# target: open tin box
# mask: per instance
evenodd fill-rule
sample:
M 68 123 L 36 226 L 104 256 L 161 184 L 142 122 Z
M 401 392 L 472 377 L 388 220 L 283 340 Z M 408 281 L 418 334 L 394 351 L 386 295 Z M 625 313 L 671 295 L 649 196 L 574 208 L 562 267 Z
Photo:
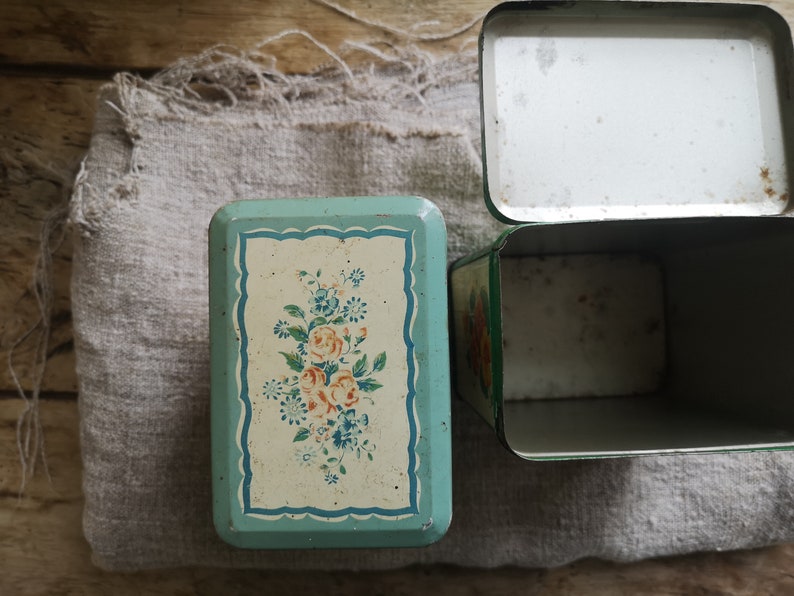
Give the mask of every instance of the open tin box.
M 500 5 L 484 19 L 480 49 L 483 146 L 486 200 L 492 213 L 503 222 L 524 224 L 508 229 L 493 245 L 454 264 L 451 273 L 456 389 L 495 429 L 507 448 L 526 459 L 597 457 L 659 453 L 794 448 L 794 219 L 789 218 L 792 136 L 792 44 L 789 26 L 777 13 L 763 6 L 689 3 L 533 2 Z

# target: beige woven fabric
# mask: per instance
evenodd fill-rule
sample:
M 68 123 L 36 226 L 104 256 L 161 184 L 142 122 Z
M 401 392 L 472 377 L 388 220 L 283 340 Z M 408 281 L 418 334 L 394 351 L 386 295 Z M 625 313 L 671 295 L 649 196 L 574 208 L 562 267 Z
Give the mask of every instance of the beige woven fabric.
M 443 541 L 424 549 L 341 551 L 242 551 L 226 546 L 216 537 L 211 520 L 208 386 L 207 227 L 213 212 L 230 200 L 279 197 L 417 194 L 435 201 L 447 219 L 451 260 L 489 243 L 501 228 L 487 212 L 482 196 L 476 56 L 470 53 L 437 65 L 414 57 L 354 73 L 342 65 L 305 78 L 269 72 L 251 55 L 223 56 L 215 52 L 181 64 L 149 81 L 121 74 L 101 92 L 91 148 L 76 184 L 70 212 L 76 238 L 73 286 L 73 309 L 79 381 L 85 503 L 84 528 L 99 566 L 120 570 L 189 565 L 354 569 L 392 568 L 414 563 L 443 562 L 474 566 L 555 566 L 587 555 L 624 560 L 699 550 L 743 548 L 791 540 L 794 536 L 794 453 L 687 456 L 529 464 L 507 453 L 486 425 L 465 404 L 454 402 L 454 514 L 451 529 Z

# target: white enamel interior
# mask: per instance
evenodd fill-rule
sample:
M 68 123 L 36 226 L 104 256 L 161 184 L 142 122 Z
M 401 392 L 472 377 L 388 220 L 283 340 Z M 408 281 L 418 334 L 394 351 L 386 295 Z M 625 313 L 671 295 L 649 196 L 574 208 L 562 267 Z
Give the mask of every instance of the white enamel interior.
M 482 62 L 485 153 L 489 198 L 499 212 L 512 221 L 562 221 L 595 219 L 774 214 L 786 211 L 789 190 L 773 32 L 759 21 L 730 18 L 673 18 L 652 16 L 642 18 L 561 16 L 556 11 L 513 11 L 494 14 L 484 29 Z
M 504 400 L 643 394 L 659 389 L 665 366 L 664 293 L 661 268 L 658 262 L 644 255 L 630 254 L 614 255 L 590 254 L 560 256 L 503 258 L 500 263 L 502 279 L 501 290 L 503 317 L 512 323 L 503 327 Z
M 582 222 L 520 226 L 507 236 L 499 253 L 502 345 L 502 376 L 504 437 L 515 453 L 527 458 L 570 457 L 794 446 L 794 366 L 790 363 L 794 348 L 794 311 L 791 307 L 794 285 L 794 219 L 786 217 L 745 217 Z

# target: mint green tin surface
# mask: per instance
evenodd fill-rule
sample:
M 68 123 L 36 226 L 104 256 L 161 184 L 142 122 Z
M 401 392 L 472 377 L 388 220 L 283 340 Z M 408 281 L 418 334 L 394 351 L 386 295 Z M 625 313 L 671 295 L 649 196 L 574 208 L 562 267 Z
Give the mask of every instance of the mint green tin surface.
M 444 535 L 451 519 L 451 471 L 450 404 L 446 277 L 446 233 L 442 215 L 430 201 L 415 197 L 283 199 L 230 203 L 215 214 L 209 232 L 212 444 L 214 519 L 218 534 L 229 543 L 244 548 L 319 548 L 423 546 Z

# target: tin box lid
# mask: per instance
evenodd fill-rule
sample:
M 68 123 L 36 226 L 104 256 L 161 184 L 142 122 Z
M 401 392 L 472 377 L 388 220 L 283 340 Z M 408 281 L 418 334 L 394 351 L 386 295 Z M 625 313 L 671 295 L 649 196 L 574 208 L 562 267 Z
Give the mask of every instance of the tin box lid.
M 446 278 L 446 232 L 441 212 L 429 201 L 415 197 L 367 197 L 246 201 L 228 204 L 215 215 L 210 226 L 210 306 L 211 396 L 214 520 L 220 536 L 235 546 L 251 548 L 313 548 L 421 546 L 443 536 L 451 518 L 451 440 Z
M 497 7 L 485 18 L 480 41 L 482 126 L 486 200 L 495 217 L 512 223 L 610 219 L 779 214 L 790 208 L 790 166 L 792 45 L 790 29 L 782 17 L 767 7 L 750 5 L 585 1 L 512 3 Z

